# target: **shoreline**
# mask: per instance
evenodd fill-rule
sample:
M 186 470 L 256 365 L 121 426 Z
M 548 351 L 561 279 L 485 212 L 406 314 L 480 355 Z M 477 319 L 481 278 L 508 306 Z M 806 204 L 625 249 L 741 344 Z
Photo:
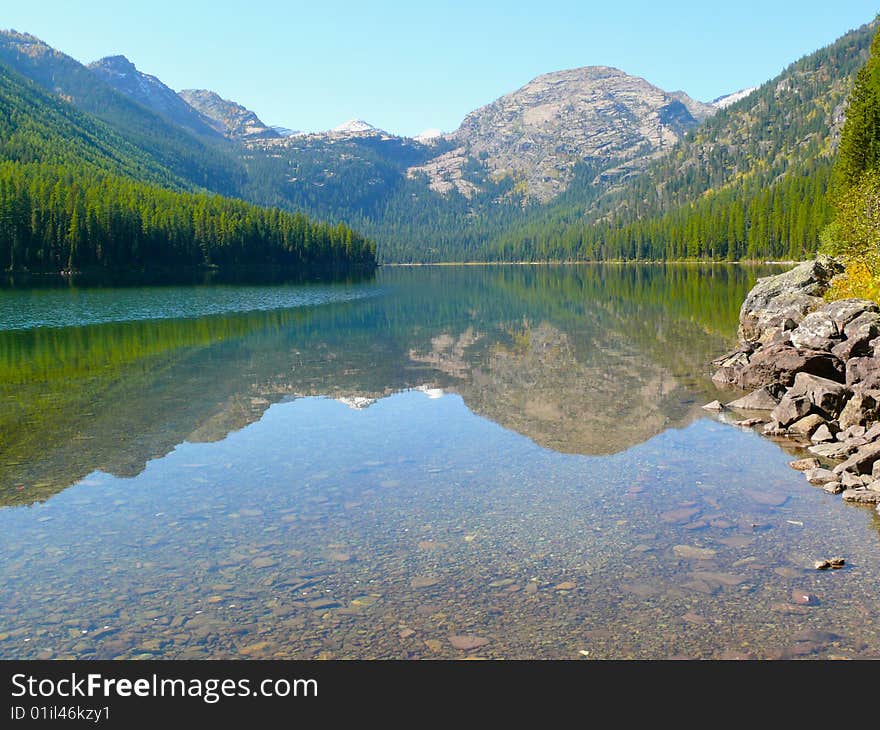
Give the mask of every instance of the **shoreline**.
M 707 411 L 740 414 L 742 419 L 722 421 L 754 429 L 799 451 L 800 456 L 789 465 L 804 474 L 807 481 L 830 494 L 841 494 L 843 501 L 871 506 L 880 517 L 880 305 L 864 299 L 824 300 L 824 295 L 843 268 L 836 260 L 821 256 L 780 274 L 760 278 L 743 302 L 739 313 L 738 348 L 713 361 L 715 386 L 739 395 L 724 404 L 717 400 L 703 406 Z M 839 567 L 825 559 L 814 566 L 822 570 Z
M 534 266 L 627 265 L 646 265 L 655 266 L 676 265 L 764 266 L 768 265 L 789 266 L 800 265 L 803 261 L 778 261 L 744 260 L 729 261 L 725 260 L 698 260 L 688 259 L 663 261 L 659 260 L 636 260 L 614 259 L 612 260 L 581 260 L 575 261 L 567 260 L 531 261 L 497 261 L 433 262 L 390 262 L 377 264 L 381 267 L 438 267 L 471 266 Z

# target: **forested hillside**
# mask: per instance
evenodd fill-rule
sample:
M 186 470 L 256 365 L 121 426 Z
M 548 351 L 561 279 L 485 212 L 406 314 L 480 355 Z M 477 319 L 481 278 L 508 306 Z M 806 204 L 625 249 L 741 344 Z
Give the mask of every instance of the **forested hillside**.
M 185 266 L 279 265 L 300 270 L 323 270 L 374 265 L 375 245 L 345 226 L 314 223 L 302 214 L 269 209 L 199 191 L 99 119 L 80 111 L 0 64 L 0 268 L 7 270 L 50 271 L 89 269 L 132 269 L 149 270 Z
M 723 110 L 690 133 L 671 152 L 621 187 L 599 194 L 593 203 L 564 201 L 540 213 L 524 227 L 511 228 L 495 240 L 491 257 L 609 259 L 719 258 L 735 259 L 800 258 L 817 250 L 820 233 L 830 219 L 829 180 L 846 101 L 858 70 L 864 65 L 876 26 L 874 22 L 849 33 L 831 45 L 805 57 L 743 99 Z M 586 200 L 592 196 L 584 184 L 581 189 Z

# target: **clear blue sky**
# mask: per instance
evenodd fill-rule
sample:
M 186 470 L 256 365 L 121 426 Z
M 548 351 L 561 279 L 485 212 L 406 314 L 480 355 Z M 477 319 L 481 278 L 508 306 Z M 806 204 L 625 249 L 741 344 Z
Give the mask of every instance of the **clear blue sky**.
M 386 0 L 311 2 L 268 0 L 250 2 L 146 0 L 137 3 L 117 0 L 4 2 L 0 26 L 30 32 L 84 63 L 119 52 L 173 88 L 209 88 L 256 111 L 264 122 L 312 131 L 328 128 L 356 116 L 395 133 L 413 135 L 430 126 L 453 131 L 467 112 L 521 86 L 540 73 L 587 65 L 610 65 L 642 77 L 667 90 L 682 89 L 701 101 L 767 80 L 801 56 L 831 42 L 846 31 L 871 20 L 880 8 L 880 0 L 735 0 L 727 3 L 701 2 L 534 0 L 530 3 L 424 0 L 391 3 Z

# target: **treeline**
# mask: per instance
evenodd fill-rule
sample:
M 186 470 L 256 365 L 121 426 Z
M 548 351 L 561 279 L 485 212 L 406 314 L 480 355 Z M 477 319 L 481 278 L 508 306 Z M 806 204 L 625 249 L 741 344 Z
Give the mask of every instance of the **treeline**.
M 772 186 L 764 187 L 755 178 L 711 193 L 664 214 L 630 220 L 623 216 L 612 222 L 554 225 L 552 220 L 510 231 L 496 240 L 492 258 L 536 260 L 670 260 L 684 259 L 733 260 L 800 259 L 815 253 L 819 243 L 819 235 L 830 219 L 831 209 L 828 194 L 831 172 L 831 161 L 821 161 L 798 173 L 791 173 Z
M 9 270 L 48 271 L 96 269 L 158 269 L 185 266 L 280 266 L 313 271 L 375 266 L 375 244 L 345 226 L 314 223 L 305 215 L 258 207 L 241 201 L 203 193 L 181 193 L 94 170 L 89 166 L 4 162 L 0 164 L 0 267 Z

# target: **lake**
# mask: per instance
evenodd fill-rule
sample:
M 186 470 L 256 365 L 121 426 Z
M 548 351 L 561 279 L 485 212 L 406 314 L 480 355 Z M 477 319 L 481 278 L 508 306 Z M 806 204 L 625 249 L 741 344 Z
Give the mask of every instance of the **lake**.
M 501 658 L 624 659 L 757 657 L 859 658 L 880 655 L 880 522 L 872 510 L 824 493 L 787 465 L 795 451 L 700 409 L 719 394 L 709 381 L 710 361 L 734 344 L 739 304 L 763 268 L 681 265 L 383 267 L 374 279 L 347 283 L 191 284 L 116 287 L 58 283 L 0 289 L 0 658 Z M 814 571 L 813 560 L 841 555 L 848 561 L 844 570 Z M 801 591 L 815 596 L 810 606 L 796 602 Z

